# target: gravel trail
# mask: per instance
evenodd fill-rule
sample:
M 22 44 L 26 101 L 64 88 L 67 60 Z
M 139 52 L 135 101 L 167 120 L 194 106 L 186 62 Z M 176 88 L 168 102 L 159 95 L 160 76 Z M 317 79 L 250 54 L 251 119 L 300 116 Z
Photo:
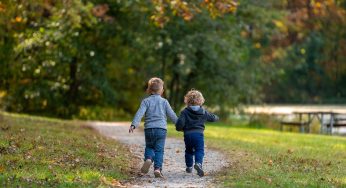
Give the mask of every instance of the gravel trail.
M 165 179 L 155 178 L 153 172 L 153 166 L 147 175 L 135 177 L 134 181 L 125 184 L 126 187 L 219 187 L 213 180 L 212 174 L 229 165 L 224 154 L 215 150 L 209 149 L 206 145 L 204 161 L 203 167 L 207 175 L 201 178 L 197 175 L 195 169 L 192 175 L 185 173 L 184 144 L 183 139 L 167 138 L 166 140 L 164 157 L 163 172 Z M 104 135 L 120 141 L 120 142 L 129 146 L 132 153 L 139 159 L 143 159 L 145 144 L 143 130 L 137 129 L 129 135 L 128 130 L 130 123 L 128 122 L 115 123 L 95 122 L 91 122 L 90 125 Z M 139 173 L 142 162 L 138 164 L 138 171 Z

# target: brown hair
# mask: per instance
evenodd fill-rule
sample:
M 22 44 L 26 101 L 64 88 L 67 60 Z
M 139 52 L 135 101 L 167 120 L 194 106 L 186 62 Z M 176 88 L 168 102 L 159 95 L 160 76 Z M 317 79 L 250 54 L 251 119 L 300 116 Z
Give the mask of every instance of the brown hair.
M 147 93 L 152 94 L 161 94 L 161 93 L 163 90 L 164 83 L 160 78 L 155 77 L 151 78 L 148 82 L 147 91 Z
M 185 104 L 190 106 L 195 105 L 200 105 L 198 106 L 204 105 L 202 104 L 206 101 L 205 100 L 201 92 L 197 90 L 193 89 L 192 89 L 185 95 L 184 100 L 184 102 Z

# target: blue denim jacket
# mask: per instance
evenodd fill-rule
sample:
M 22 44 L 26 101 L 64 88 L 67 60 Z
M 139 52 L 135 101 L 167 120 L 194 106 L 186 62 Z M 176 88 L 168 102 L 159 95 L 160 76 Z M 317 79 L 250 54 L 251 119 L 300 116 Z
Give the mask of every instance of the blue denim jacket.
M 157 94 L 155 94 L 143 99 L 137 112 L 132 122 L 132 126 L 133 124 L 136 128 L 138 127 L 143 116 L 145 117 L 144 123 L 144 127 L 145 129 L 152 128 L 158 128 L 167 129 L 167 115 L 171 121 L 175 124 L 178 118 L 177 117 L 175 113 L 172 109 L 168 101 Z

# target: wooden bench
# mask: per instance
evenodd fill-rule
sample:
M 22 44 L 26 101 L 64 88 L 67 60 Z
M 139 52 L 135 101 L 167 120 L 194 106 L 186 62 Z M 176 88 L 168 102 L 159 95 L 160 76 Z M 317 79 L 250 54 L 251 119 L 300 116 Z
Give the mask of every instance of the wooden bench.
M 284 126 L 299 127 L 299 131 L 303 133 L 306 131 L 307 132 L 311 131 L 310 130 L 310 128 L 311 120 L 312 120 L 310 116 L 311 114 L 309 113 L 293 112 L 294 113 L 290 115 L 298 116 L 298 120 L 287 121 L 283 120 L 280 123 L 281 127 L 281 131 L 283 131 Z M 308 115 L 308 120 L 309 121 L 303 120 L 303 115 L 306 115 L 304 114 Z
M 346 126 L 346 119 L 334 119 L 334 121 L 332 125 L 334 127 L 342 127 Z M 325 125 L 327 125 L 327 127 L 329 127 L 331 126 L 331 123 L 329 123 Z
M 336 114 L 333 114 L 331 118 L 328 122 L 324 123 L 323 123 L 326 128 L 327 128 L 328 132 L 328 133 L 332 134 L 333 133 L 332 130 L 334 128 L 346 127 L 346 114 L 340 114 L 334 113 Z
M 295 121 L 297 122 L 291 121 L 283 121 L 279 122 L 281 123 L 281 130 L 282 132 L 285 125 L 290 126 L 299 127 L 300 132 L 304 133 L 306 129 L 308 132 L 309 130 L 309 128 L 310 122 L 304 121 Z

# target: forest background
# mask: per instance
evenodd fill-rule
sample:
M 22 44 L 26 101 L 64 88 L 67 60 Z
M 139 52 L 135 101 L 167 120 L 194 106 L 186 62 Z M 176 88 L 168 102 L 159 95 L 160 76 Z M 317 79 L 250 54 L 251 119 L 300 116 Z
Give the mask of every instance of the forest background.
M 150 1 L 126 0 L 65 0 L 61 1 L 49 0 L 2 0 L 0 5 L 0 104 L 2 109 L 8 111 L 66 118 L 111 120 L 131 117 L 138 107 L 140 101 L 145 95 L 146 82 L 150 77 L 159 76 L 165 81 L 165 96 L 177 113 L 183 106 L 183 95 L 193 87 L 202 91 L 206 99 L 206 105 L 224 117 L 228 116 L 229 111 L 241 105 L 269 103 L 292 104 L 346 104 L 346 0 L 269 0 L 265 1 L 251 0 L 240 0 L 236 2 L 227 0 L 211 1 L 154 0 Z

